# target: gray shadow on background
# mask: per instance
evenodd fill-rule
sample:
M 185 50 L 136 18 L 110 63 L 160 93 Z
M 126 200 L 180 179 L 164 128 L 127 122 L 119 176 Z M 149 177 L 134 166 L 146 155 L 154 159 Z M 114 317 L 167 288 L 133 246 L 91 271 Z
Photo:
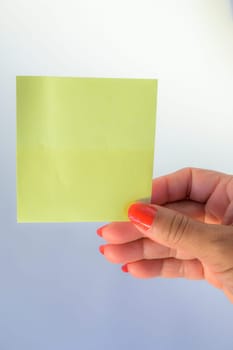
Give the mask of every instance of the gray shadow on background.
M 233 0 L 229 0 L 230 2 L 231 11 L 232 17 L 233 19 Z

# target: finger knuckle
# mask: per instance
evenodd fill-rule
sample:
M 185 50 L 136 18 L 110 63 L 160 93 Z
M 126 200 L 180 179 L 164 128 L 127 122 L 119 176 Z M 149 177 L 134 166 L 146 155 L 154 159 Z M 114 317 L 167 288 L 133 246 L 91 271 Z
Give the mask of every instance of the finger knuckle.
M 178 245 L 183 239 L 185 235 L 186 235 L 189 228 L 189 224 L 190 222 L 189 218 L 185 216 L 178 213 L 176 213 L 173 217 L 168 226 L 167 235 L 167 241 L 173 243 L 173 245 Z
M 152 253 L 151 250 L 151 241 L 147 238 L 143 238 L 142 241 L 142 255 L 143 259 L 149 259 Z

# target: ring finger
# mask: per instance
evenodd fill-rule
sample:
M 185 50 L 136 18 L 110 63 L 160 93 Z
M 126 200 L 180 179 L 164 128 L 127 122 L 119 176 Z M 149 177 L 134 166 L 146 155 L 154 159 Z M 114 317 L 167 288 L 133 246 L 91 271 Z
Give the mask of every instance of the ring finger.
M 184 252 L 178 251 L 162 245 L 147 238 L 142 238 L 135 241 L 122 244 L 112 244 L 102 245 L 99 250 L 103 253 L 107 260 L 114 263 L 123 263 L 123 264 L 140 260 L 160 259 L 167 258 L 176 257 L 174 258 L 186 260 L 189 259 L 193 259 L 194 257 Z

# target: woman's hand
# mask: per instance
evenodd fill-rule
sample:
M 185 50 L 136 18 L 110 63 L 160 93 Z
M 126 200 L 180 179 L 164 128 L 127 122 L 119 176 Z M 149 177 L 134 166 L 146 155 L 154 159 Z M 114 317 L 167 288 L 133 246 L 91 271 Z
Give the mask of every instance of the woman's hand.
M 152 204 L 135 203 L 129 209 L 129 216 L 130 222 L 115 222 L 98 229 L 98 234 L 104 238 L 108 244 L 101 246 L 100 250 L 110 262 L 124 264 L 122 270 L 138 278 L 165 277 L 182 277 L 190 279 L 205 279 L 214 286 L 223 290 L 231 302 L 233 302 L 233 176 L 206 170 L 187 168 L 166 176 L 158 178 L 153 181 Z

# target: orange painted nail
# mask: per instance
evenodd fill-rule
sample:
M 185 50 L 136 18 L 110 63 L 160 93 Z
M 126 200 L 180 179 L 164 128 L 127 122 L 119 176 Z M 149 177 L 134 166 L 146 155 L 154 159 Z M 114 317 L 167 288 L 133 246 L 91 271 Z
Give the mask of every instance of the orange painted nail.
M 97 231 L 96 231 L 99 236 L 102 237 L 103 236 L 102 232 L 104 228 L 108 226 L 108 224 L 105 225 L 97 229 Z
M 157 212 L 156 208 L 150 205 L 142 203 L 134 203 L 129 207 L 128 212 L 128 216 L 131 221 L 135 224 L 139 225 L 142 229 L 147 230 L 151 227 L 155 218 Z
M 121 269 L 123 272 L 127 273 L 128 272 L 128 268 L 127 264 L 126 264 L 122 266 Z
M 103 245 L 99 247 L 99 252 L 104 255 L 104 246 Z

